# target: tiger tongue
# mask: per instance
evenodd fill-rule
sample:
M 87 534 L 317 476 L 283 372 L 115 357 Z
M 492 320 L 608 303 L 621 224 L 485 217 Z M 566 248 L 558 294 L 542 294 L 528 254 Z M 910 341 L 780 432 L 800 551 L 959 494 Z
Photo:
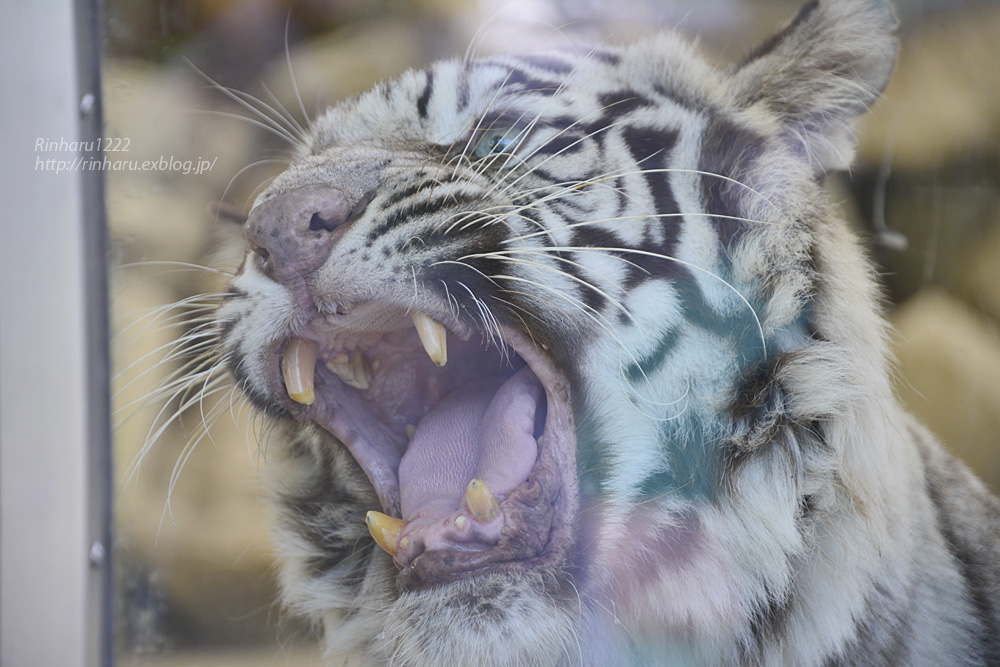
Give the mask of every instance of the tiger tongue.
M 530 368 L 525 367 L 506 380 L 494 377 L 475 380 L 458 387 L 420 421 L 398 468 L 402 518 L 435 521 L 459 509 L 470 479 L 477 478 L 484 480 L 492 491 L 502 498 L 527 478 L 537 456 L 537 444 L 534 437 L 535 421 L 544 390 Z

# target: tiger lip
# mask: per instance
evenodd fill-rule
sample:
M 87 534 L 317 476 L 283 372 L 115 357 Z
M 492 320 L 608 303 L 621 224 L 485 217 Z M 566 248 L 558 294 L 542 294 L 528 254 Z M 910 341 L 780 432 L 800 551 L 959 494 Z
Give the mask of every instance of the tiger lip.
M 542 566 L 565 557 L 571 537 L 571 518 L 576 513 L 575 440 L 568 382 L 547 356 L 518 331 L 501 327 L 502 337 L 518 361 L 529 368 L 519 379 L 515 368 L 500 368 L 490 355 L 501 358 L 496 347 L 483 352 L 483 338 L 454 323 L 449 327 L 424 312 L 363 303 L 360 308 L 311 321 L 278 349 L 284 405 L 300 421 L 315 421 L 347 446 L 376 489 L 383 512 L 371 511 L 365 521 L 376 542 L 394 557 L 403 587 L 420 587 L 470 575 L 478 571 Z M 501 389 L 484 391 L 491 408 L 502 401 L 497 397 L 504 391 L 524 399 L 518 384 L 540 384 L 544 398 L 531 409 L 544 416 L 544 426 L 531 445 L 532 453 L 516 455 L 512 444 L 506 460 L 486 466 L 487 481 L 472 473 L 462 481 L 461 498 L 447 492 L 414 508 L 414 501 L 406 502 L 407 491 L 426 482 L 421 477 L 436 477 L 436 470 L 402 462 L 410 451 L 410 462 L 431 456 L 441 460 L 433 465 L 447 469 L 454 458 L 486 457 L 481 444 L 438 444 L 435 430 L 422 418 L 444 410 L 447 400 L 464 401 L 465 388 L 493 375 Z M 400 383 L 394 376 L 416 377 L 408 397 L 399 399 Z M 520 415 L 501 406 L 502 428 Z

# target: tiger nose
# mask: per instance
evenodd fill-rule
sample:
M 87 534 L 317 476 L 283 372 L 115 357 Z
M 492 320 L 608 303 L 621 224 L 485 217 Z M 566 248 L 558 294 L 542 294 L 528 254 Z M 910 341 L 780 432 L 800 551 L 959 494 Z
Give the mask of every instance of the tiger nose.
M 297 276 L 306 277 L 321 267 L 329 256 L 334 243 L 341 235 L 343 225 L 358 214 L 344 192 L 336 188 L 323 185 L 308 185 L 280 194 L 256 207 L 249 215 L 244 230 L 244 236 L 250 248 L 263 259 L 265 270 L 271 277 L 280 282 Z

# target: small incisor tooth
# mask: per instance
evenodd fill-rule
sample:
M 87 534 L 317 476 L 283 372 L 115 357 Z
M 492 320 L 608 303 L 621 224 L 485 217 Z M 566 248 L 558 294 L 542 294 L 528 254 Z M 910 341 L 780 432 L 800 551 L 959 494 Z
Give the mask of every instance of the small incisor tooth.
M 474 519 L 480 523 L 489 523 L 499 514 L 500 510 L 497 500 L 484 481 L 480 479 L 472 479 L 467 486 L 465 499 L 467 508 Z
M 380 547 L 394 557 L 397 555 L 399 538 L 401 532 L 408 522 L 390 516 L 376 511 L 369 511 L 366 516 L 366 523 L 372 536 Z
M 352 368 L 356 384 L 354 386 L 359 389 L 366 390 L 370 387 L 371 379 L 371 373 L 364 358 L 360 349 L 356 349 L 352 356 Z
M 326 367 L 337 375 L 345 384 L 364 391 L 370 387 L 371 375 L 366 362 L 360 350 L 355 350 L 351 356 L 341 351 L 325 363 Z
M 430 359 L 438 366 L 444 366 L 447 362 L 447 331 L 443 325 L 421 311 L 411 311 L 411 316 L 421 342 Z
M 298 338 L 293 338 L 288 341 L 281 363 L 282 376 L 287 393 L 292 400 L 305 405 L 314 404 L 315 398 L 314 374 L 319 345 L 314 341 Z

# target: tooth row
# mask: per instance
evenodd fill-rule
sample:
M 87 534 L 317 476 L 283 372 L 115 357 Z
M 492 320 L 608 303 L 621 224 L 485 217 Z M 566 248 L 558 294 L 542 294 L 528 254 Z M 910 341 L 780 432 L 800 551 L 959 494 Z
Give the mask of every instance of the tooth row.
M 281 364 L 282 377 L 289 397 L 300 404 L 309 405 L 313 404 L 315 400 L 314 375 L 319 345 L 314 341 L 298 338 L 291 338 L 288 343 Z
M 408 522 L 377 511 L 369 511 L 366 516 L 366 523 L 370 533 L 380 547 L 395 558 L 401 545 L 404 550 L 408 545 L 408 537 L 400 539 L 400 535 Z M 483 524 L 488 523 L 498 516 L 500 512 L 499 503 L 484 481 L 480 479 L 472 479 L 467 486 L 464 502 L 465 507 L 474 520 Z M 455 520 L 455 526 L 461 531 L 468 525 L 465 515 L 459 515 Z
M 359 348 L 350 355 L 345 352 L 340 352 L 325 363 L 326 367 L 337 375 L 345 384 L 361 390 L 367 390 L 371 385 L 371 372 Z
M 443 325 L 421 311 L 411 311 L 411 316 L 421 342 L 430 359 L 438 366 L 444 366 L 447 362 L 447 332 Z

